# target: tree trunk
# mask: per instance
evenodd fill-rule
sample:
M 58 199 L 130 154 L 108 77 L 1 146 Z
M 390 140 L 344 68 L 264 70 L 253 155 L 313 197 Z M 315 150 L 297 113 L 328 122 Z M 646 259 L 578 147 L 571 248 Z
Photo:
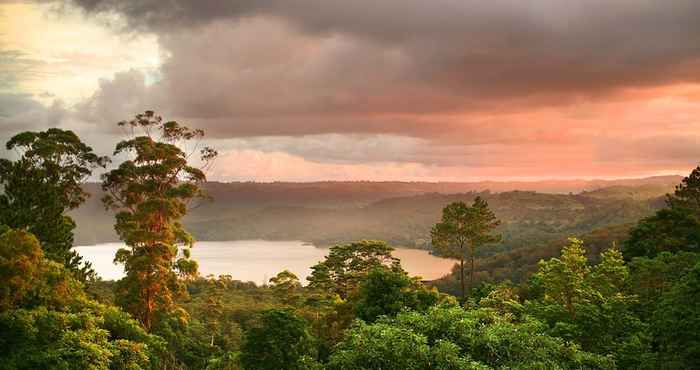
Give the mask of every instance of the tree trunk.
M 471 263 L 469 287 L 468 292 L 469 290 L 469 294 L 471 297 L 471 292 L 474 285 L 474 277 L 475 263 L 475 259 L 473 251 L 470 257 L 470 265 Z
M 567 293 L 566 298 L 566 308 L 574 321 L 576 318 L 576 312 L 575 308 L 573 304 L 572 293 Z
M 460 276 L 461 290 L 461 294 L 462 302 L 464 302 L 465 298 L 465 282 L 464 263 L 464 258 L 460 258 Z
M 143 325 L 145 330 L 150 333 L 151 329 L 151 324 L 152 312 L 151 291 L 147 287 L 146 291 L 145 308 Z

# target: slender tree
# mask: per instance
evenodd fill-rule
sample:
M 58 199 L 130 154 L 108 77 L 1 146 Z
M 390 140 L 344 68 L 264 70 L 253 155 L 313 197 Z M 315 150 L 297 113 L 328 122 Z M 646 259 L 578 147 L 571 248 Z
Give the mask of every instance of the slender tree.
M 71 131 L 54 128 L 41 132 L 24 132 L 14 136 L 6 144 L 6 149 L 16 151 L 18 160 L 0 159 L 0 219 L 0 223 L 15 229 L 24 229 L 36 236 L 40 243 L 46 257 L 64 265 L 83 281 L 93 273 L 88 263 L 83 263 L 79 255 L 73 249 L 73 231 L 76 223 L 66 213 L 82 204 L 89 195 L 82 186 L 94 169 L 105 166 L 109 159 L 95 154 L 92 148 L 83 143 L 77 135 Z
M 187 163 L 191 155 L 197 151 L 197 144 L 204 133 L 200 130 L 191 130 L 173 121 L 163 122 L 162 118 L 150 110 L 131 120 L 120 122 L 119 126 L 131 131 L 131 137 L 117 144 L 114 155 L 132 155 L 115 169 L 103 175 L 104 205 L 117 211 L 115 229 L 128 248 L 118 250 L 115 261 L 124 264 L 126 275 L 117 285 L 117 302 L 140 321 L 146 329 L 150 331 L 158 314 L 166 314 L 174 308 L 173 298 L 184 292 L 181 279 L 196 275 L 197 264 L 189 258 L 189 250 L 195 241 L 182 226 L 179 220 L 186 214 L 188 205 L 192 200 L 203 196 L 201 185 L 206 179 L 204 171 L 218 153 L 207 146 L 198 151 L 202 165 L 200 169 Z M 192 153 L 187 153 L 181 148 L 196 140 Z
M 465 260 L 470 259 L 469 291 L 473 287 L 475 264 L 475 257 L 477 249 L 487 244 L 500 241 L 500 235 L 494 235 L 493 231 L 501 223 L 489 208 L 486 201 L 477 196 L 471 207 L 462 202 L 454 202 L 444 208 L 441 222 L 437 223 L 431 231 L 432 243 L 435 248 L 442 256 L 459 260 L 461 295 L 463 301 L 466 297 L 465 276 Z

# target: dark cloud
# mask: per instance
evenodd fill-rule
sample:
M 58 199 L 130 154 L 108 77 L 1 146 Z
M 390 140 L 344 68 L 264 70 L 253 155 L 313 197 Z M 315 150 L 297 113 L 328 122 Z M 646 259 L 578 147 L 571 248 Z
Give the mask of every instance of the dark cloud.
M 44 129 L 48 127 L 55 127 L 60 126 L 63 120 L 69 113 L 60 101 L 54 101 L 54 103 L 48 106 L 43 105 L 34 99 L 31 95 L 27 94 L 0 93 L 0 138 L 8 138 L 21 131 Z
M 162 80 L 148 88 L 149 102 L 179 117 L 202 121 L 220 136 L 291 135 L 331 133 L 391 133 L 415 136 L 451 132 L 455 124 L 416 118 L 428 114 L 518 111 L 537 105 L 552 106 L 565 105 L 577 100 L 603 98 L 619 89 L 698 80 L 700 71 L 700 2 L 692 0 L 662 1 L 604 0 L 557 1 L 395 0 L 373 1 L 297 0 L 215 1 L 175 0 L 169 1 L 79 0 L 73 2 L 91 14 L 110 12 L 122 14 L 131 30 L 154 32 L 169 56 L 162 68 Z M 104 82 L 103 90 L 119 88 Z M 105 96 L 105 109 L 113 106 Z M 128 99 L 145 94 L 139 90 Z
M 179 33 L 182 28 L 205 26 L 216 21 L 258 17 L 276 17 L 320 38 L 335 34 L 349 35 L 371 43 L 381 43 L 383 47 L 397 47 L 407 53 L 425 68 L 424 73 L 431 75 L 447 74 L 456 85 L 477 85 L 481 88 L 523 88 L 535 81 L 539 82 L 535 88 L 590 87 L 654 78 L 669 74 L 667 67 L 698 58 L 700 51 L 700 3 L 694 0 L 656 1 L 616 0 L 584 0 L 572 1 L 538 0 L 531 1 L 501 0 L 484 1 L 472 0 L 355 0 L 270 0 L 240 1 L 218 0 L 203 2 L 195 0 L 175 0 L 165 3 L 155 0 L 76 0 L 76 4 L 90 12 L 115 12 L 124 15 L 131 26 L 161 34 Z M 258 41 L 266 35 L 261 34 L 252 37 Z M 640 70 L 653 75 L 640 76 Z
M 101 81 L 94 95 L 73 107 L 67 125 L 84 130 L 105 147 L 114 139 L 115 123 L 149 108 L 192 126 L 204 128 L 219 148 L 249 159 L 260 155 L 269 164 L 279 159 L 308 164 L 353 164 L 382 163 L 407 164 L 439 171 L 477 169 L 483 175 L 544 176 L 550 174 L 625 174 L 625 167 L 639 173 L 688 165 L 695 156 L 700 129 L 695 119 L 677 116 L 677 112 L 700 113 L 699 90 L 664 92 L 668 86 L 700 83 L 700 2 L 693 0 L 662 1 L 640 0 L 517 1 L 513 0 L 353 0 L 209 0 L 73 0 L 65 4 L 79 7 L 100 22 L 114 18 L 100 16 L 111 12 L 121 15 L 120 32 L 155 33 L 164 57 L 159 73 L 147 76 L 133 69 Z M 52 116 L 29 97 L 14 96 L 12 102 L 0 101 L 0 106 L 15 110 L 0 117 L 1 130 L 28 122 L 48 124 Z M 14 83 L 26 58 L 17 54 L 0 56 L 17 68 L 3 80 Z M 672 96 L 673 103 L 654 101 L 656 96 Z

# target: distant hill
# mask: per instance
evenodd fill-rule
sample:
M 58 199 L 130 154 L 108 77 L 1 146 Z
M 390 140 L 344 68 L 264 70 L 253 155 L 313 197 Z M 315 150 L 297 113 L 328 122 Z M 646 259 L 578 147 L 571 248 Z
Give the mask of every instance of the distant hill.
M 658 198 L 660 194 L 664 194 L 673 192 L 674 187 L 663 183 L 651 183 L 634 186 L 617 185 L 600 188 L 595 190 L 582 192 L 582 195 L 593 197 L 613 199 L 632 199 L 643 200 L 647 199 Z
M 451 194 L 487 191 L 497 193 L 517 190 L 559 194 L 589 192 L 611 187 L 632 188 L 642 187 L 644 191 L 652 192 L 658 195 L 671 191 L 681 180 L 682 176 L 658 176 L 648 178 L 612 180 L 556 180 L 504 182 L 493 181 L 467 182 L 375 182 L 366 181 L 346 182 L 318 182 L 300 183 L 278 182 L 269 183 L 237 182 L 227 183 L 213 182 L 207 183 L 207 189 L 216 201 L 225 203 L 234 202 L 240 207 L 276 205 L 335 208 L 363 206 L 385 198 L 419 195 L 429 193 Z
M 442 207 L 452 201 L 471 201 L 478 191 L 488 200 L 503 223 L 504 242 L 491 253 L 558 239 L 565 235 L 589 232 L 597 228 L 633 222 L 660 207 L 664 193 L 670 192 L 681 179 L 678 175 L 640 179 L 623 180 L 447 183 L 391 182 L 245 183 L 208 183 L 206 187 L 213 200 L 199 204 L 185 220 L 185 226 L 200 240 L 270 239 L 275 240 L 301 240 L 323 245 L 364 238 L 382 239 L 399 246 L 423 248 L 428 244 L 430 228 L 439 218 Z M 73 213 L 77 223 L 76 244 L 84 245 L 117 240 L 113 228 L 113 215 L 105 211 L 99 201 L 101 193 L 97 184 L 89 184 L 86 189 L 94 195 L 85 205 Z
M 560 256 L 562 247 L 567 245 L 569 235 L 547 242 L 542 242 L 476 259 L 475 278 L 478 282 L 488 282 L 495 283 L 505 281 L 510 281 L 514 283 L 521 283 L 538 270 L 538 261 Z M 626 238 L 633 224 L 629 223 L 598 228 L 589 232 L 574 235 L 583 241 L 589 260 L 594 263 L 599 262 L 601 252 L 610 248 L 614 243 L 619 247 Z M 447 275 L 430 283 L 442 291 L 455 294 L 459 293 L 459 284 L 454 270 L 452 275 Z

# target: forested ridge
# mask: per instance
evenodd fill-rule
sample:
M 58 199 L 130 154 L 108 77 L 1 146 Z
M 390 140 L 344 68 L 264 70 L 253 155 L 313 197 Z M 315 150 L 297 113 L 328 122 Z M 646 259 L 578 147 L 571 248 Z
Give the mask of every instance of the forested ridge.
M 263 211 L 289 221 L 280 238 L 311 221 L 304 234 L 335 242 L 325 259 L 314 266 L 305 286 L 292 272 L 282 271 L 263 286 L 234 280 L 230 275 L 202 277 L 189 253 L 197 238 L 231 228 L 263 230 L 270 225 L 265 217 L 232 218 L 224 224 L 189 211 L 215 194 L 206 194 L 206 168 L 218 156 L 215 150 L 199 144 L 205 134 L 147 111 L 118 124 L 130 134 L 113 151 L 114 162 L 96 152 L 72 132 L 58 129 L 17 134 L 5 146 L 21 154 L 16 160 L 0 159 L 0 369 L 382 369 L 700 369 L 700 166 L 682 180 L 670 194 L 660 199 L 649 187 L 600 189 L 579 194 L 545 194 L 530 192 L 427 194 L 376 200 L 359 208 L 335 209 L 312 208 L 315 216 L 299 215 L 305 208 L 291 206 Z M 100 203 L 111 211 L 111 226 L 125 246 L 114 256 L 127 275 L 119 281 L 101 281 L 73 249 L 75 224 L 92 224 L 74 211 L 89 198 L 84 182 L 102 167 Z M 440 255 L 456 261 L 452 275 L 429 285 L 407 274 L 392 253 L 398 243 L 434 249 Z M 366 226 L 367 235 L 324 231 L 326 212 L 347 215 Z
M 557 194 L 528 191 L 445 193 L 419 193 L 407 196 L 398 196 L 380 192 L 388 197 L 358 204 L 339 194 L 317 189 L 318 199 L 305 192 L 296 196 L 263 184 L 251 184 L 246 197 L 239 198 L 230 194 L 241 184 L 202 184 L 212 200 L 203 200 L 183 221 L 186 226 L 198 240 L 217 241 L 255 239 L 280 240 L 300 240 L 324 246 L 366 238 L 385 240 L 400 247 L 429 248 L 430 230 L 445 204 L 455 201 L 469 202 L 477 196 L 487 199 L 502 223 L 499 231 L 504 236 L 501 244 L 492 252 L 515 249 L 535 243 L 540 244 L 574 235 L 580 235 L 600 228 L 634 222 L 663 206 L 663 196 L 681 180 L 671 177 L 663 179 L 648 179 L 653 183 L 610 187 L 576 194 Z M 117 241 L 112 225 L 112 217 L 99 203 L 101 191 L 91 185 L 86 188 L 96 196 L 71 214 L 77 220 L 76 243 L 80 245 Z M 344 188 L 352 189 L 353 185 L 348 183 Z M 262 198 L 269 193 L 270 199 Z

